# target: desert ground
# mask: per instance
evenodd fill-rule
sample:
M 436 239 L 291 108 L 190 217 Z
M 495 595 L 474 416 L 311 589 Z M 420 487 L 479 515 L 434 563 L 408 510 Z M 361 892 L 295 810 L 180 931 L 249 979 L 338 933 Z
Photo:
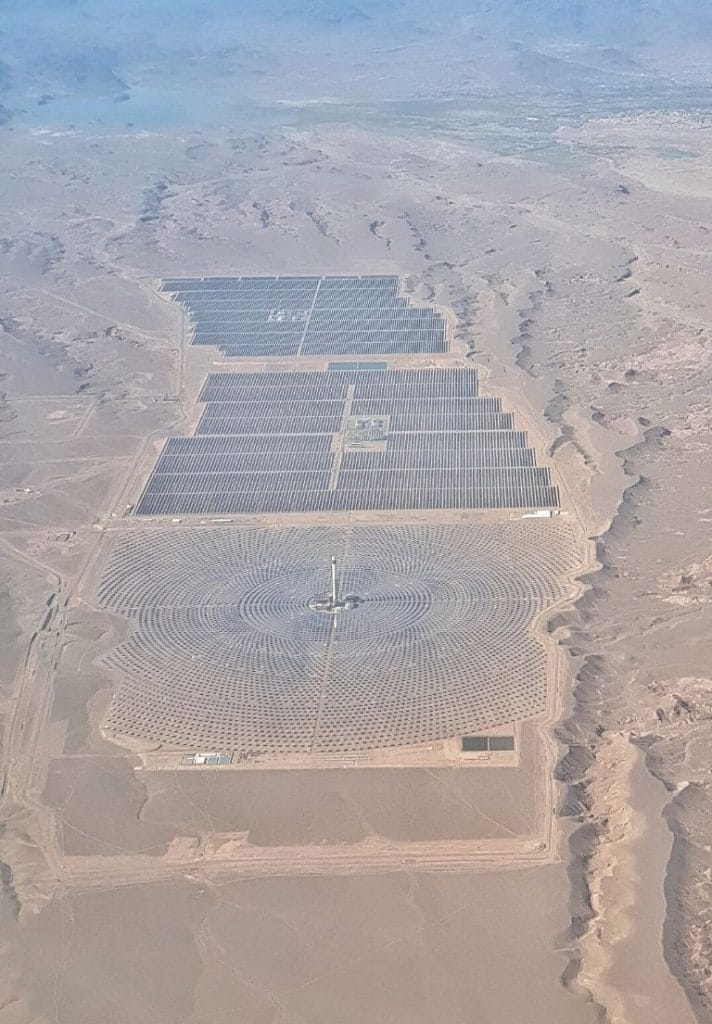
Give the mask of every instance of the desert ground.
M 466 109 L 359 119 L 317 115 L 260 129 L 6 126 L 0 223 L 1 466 L 3 795 L 0 1020 L 9 1024 L 276 1023 L 539 1021 L 691 1022 L 712 1020 L 709 779 L 712 711 L 710 649 L 710 301 L 706 281 L 712 214 L 710 119 L 680 110 L 616 112 L 532 122 L 491 115 L 485 122 Z M 227 772 L 161 770 L 100 733 L 113 690 L 101 660 L 126 634 L 128 623 L 92 602 L 92 583 L 117 531 L 134 529 L 123 517 L 168 435 L 192 433 L 200 383 L 221 357 L 187 347 L 180 310 L 155 290 L 161 277 L 208 274 L 399 274 L 413 296 L 453 311 L 457 342 L 479 367 L 490 393 L 506 395 L 554 468 L 579 521 L 589 558 L 576 601 L 552 616 L 545 627 L 560 662 L 555 726 L 532 730 L 527 758 L 515 768 L 413 765 Z

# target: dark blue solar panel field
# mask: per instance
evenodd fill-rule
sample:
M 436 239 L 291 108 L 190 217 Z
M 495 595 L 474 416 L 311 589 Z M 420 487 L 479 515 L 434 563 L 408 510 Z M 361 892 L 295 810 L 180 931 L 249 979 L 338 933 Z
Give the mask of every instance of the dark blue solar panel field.
M 193 438 L 169 439 L 137 506 L 140 515 L 222 514 L 440 508 L 551 508 L 559 502 L 547 468 L 538 466 L 524 434 L 514 429 L 512 414 L 502 411 L 500 398 L 479 397 L 476 370 L 467 367 L 447 369 L 238 373 L 210 375 L 200 395 L 206 406 Z
M 413 307 L 408 299 L 399 296 L 399 280 L 396 276 L 367 277 L 278 277 L 192 278 L 165 280 L 163 286 L 183 307 L 187 315 L 193 345 L 215 345 L 228 357 L 257 357 L 290 356 L 442 353 L 447 349 L 445 319 L 433 309 Z

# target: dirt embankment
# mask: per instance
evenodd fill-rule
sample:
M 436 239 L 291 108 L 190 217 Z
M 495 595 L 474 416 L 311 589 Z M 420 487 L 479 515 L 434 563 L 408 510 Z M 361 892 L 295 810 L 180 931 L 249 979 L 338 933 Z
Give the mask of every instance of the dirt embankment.
M 628 480 L 607 529 L 595 541 L 599 569 L 587 577 L 588 588 L 573 613 L 554 622 L 567 648 L 574 680 L 567 715 L 556 731 L 563 751 L 556 775 L 562 785 L 560 814 L 568 823 L 571 885 L 570 965 L 564 983 L 587 994 L 600 1006 L 602 1019 L 615 1023 L 709 1020 L 712 1006 L 707 966 L 712 950 L 712 930 L 696 913 L 709 887 L 709 869 L 699 862 L 699 843 L 706 826 L 701 804 L 708 795 L 705 782 L 688 780 L 697 745 L 712 742 L 712 684 L 666 671 L 666 659 L 683 672 L 685 633 L 700 626 L 699 606 L 690 614 L 679 614 L 680 600 L 694 601 L 695 572 L 659 581 L 659 589 L 638 591 L 643 576 L 652 574 L 645 529 L 656 532 L 657 515 L 645 513 L 661 500 L 655 476 L 670 433 L 665 427 L 649 427 L 641 440 L 619 455 Z M 640 546 L 641 572 L 634 578 L 627 566 Z M 663 647 L 668 658 L 655 659 Z

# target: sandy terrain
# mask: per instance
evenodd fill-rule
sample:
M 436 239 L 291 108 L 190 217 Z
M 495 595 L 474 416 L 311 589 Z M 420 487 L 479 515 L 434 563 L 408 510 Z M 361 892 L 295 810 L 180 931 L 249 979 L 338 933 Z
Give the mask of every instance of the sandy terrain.
M 32 134 L 18 127 L 2 159 L 9 192 L 2 216 L 0 340 L 9 354 L 2 381 L 0 547 L 7 570 L 0 606 L 4 688 L 3 975 L 3 1023 L 254 1022 L 468 1022 L 474 1019 L 582 1023 L 711 1020 L 709 754 L 711 741 L 710 619 L 710 301 L 705 276 L 712 207 L 704 172 L 712 155 L 705 124 L 682 115 L 598 118 L 559 130 L 544 153 L 503 154 L 492 140 L 324 126 L 244 136 L 202 133 Z M 190 428 L 201 367 L 186 363 L 177 312 L 152 290 L 158 276 L 198 272 L 286 273 L 403 273 L 416 295 L 450 307 L 493 392 L 503 388 L 545 445 L 595 546 L 599 563 L 575 612 L 563 611 L 548 627 L 568 661 L 564 714 L 557 730 L 561 843 L 543 853 L 531 844 L 547 832 L 536 777 L 512 793 L 509 769 L 487 777 L 464 769 L 316 773 L 309 787 L 271 772 L 214 776 L 145 771 L 97 732 L 111 693 L 96 658 L 120 639 L 123 623 L 78 599 L 110 532 L 161 435 Z M 247 831 L 264 845 L 257 865 L 239 838 Z M 413 842 L 425 844 L 417 870 L 404 861 Z

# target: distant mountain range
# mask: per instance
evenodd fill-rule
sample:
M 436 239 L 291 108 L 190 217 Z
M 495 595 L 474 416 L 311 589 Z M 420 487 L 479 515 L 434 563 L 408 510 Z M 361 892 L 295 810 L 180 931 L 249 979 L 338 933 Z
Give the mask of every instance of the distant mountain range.
M 25 118 L 46 123 L 68 117 L 67 104 L 81 123 L 83 96 L 96 119 L 96 97 L 115 104 L 116 118 L 141 121 L 131 102 L 146 89 L 188 95 L 232 82 L 237 95 L 266 104 L 288 100 L 311 102 L 325 96 L 343 102 L 438 98 L 498 90 L 524 95 L 530 90 L 596 95 L 597 90 L 630 86 L 635 92 L 652 85 L 691 88 L 712 85 L 712 3 L 707 0 L 295 0 L 120 0 L 0 0 L 0 124 Z
M 517 35 L 535 32 L 549 38 L 600 43 L 606 41 L 623 45 L 657 38 L 671 33 L 677 37 L 712 35 L 712 6 L 702 0 L 448 0 L 444 3 L 434 3 L 429 0 L 306 0 L 269 0 L 254 2 L 247 0 L 241 11 L 268 17 L 281 16 L 294 20 L 308 20 L 330 25 L 398 22 L 405 26 L 418 24 L 436 31 L 460 31 L 463 26 L 484 33 Z
M 381 24 L 419 25 L 430 30 L 460 32 L 464 26 L 481 32 L 514 35 L 535 32 L 550 38 L 597 42 L 610 41 L 623 45 L 638 40 L 659 38 L 672 33 L 678 38 L 712 34 L 712 5 L 704 0 L 439 0 L 256 0 L 149 0 L 122 0 L 120 7 L 109 0 L 25 0 L 21 5 L 14 0 L 0 0 L 0 37 L 34 21 L 38 15 L 51 24 L 62 18 L 66 24 L 78 25 L 104 19 L 119 19 L 128 25 L 169 19 L 178 23 L 230 23 L 245 19 L 263 21 L 283 18 L 293 22 L 334 26 Z

